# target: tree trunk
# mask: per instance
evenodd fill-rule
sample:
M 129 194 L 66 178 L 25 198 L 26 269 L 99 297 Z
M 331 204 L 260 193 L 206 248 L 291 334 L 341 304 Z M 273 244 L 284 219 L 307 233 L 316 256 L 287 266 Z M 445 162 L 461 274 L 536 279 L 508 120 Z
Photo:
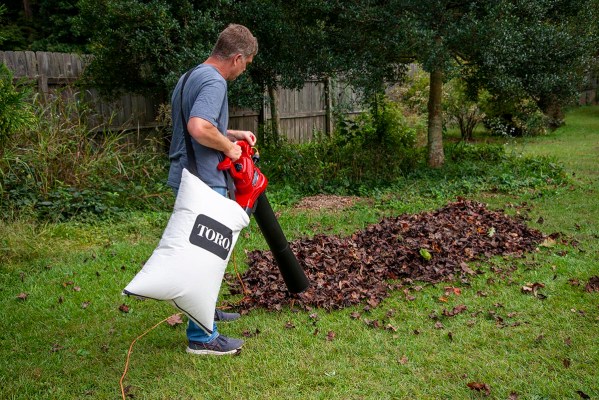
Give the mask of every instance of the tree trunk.
M 271 118 L 272 138 L 274 143 L 278 143 L 279 139 L 280 119 L 278 107 L 278 94 L 275 86 L 269 85 L 268 90 L 270 102 L 271 114 Z
M 442 132 L 442 94 L 443 84 L 442 80 L 443 76 L 441 70 L 436 70 L 430 73 L 430 86 L 428 106 L 428 166 L 435 168 L 440 168 L 444 163 L 444 156 Z
M 254 133 L 256 134 L 258 143 L 264 143 L 265 139 L 264 134 L 264 129 L 266 121 L 266 102 L 264 98 L 261 102 L 261 104 L 258 116 L 258 130 Z M 263 88 L 262 93 L 264 93 L 264 89 Z
M 327 76 L 324 81 L 325 110 L 326 119 L 325 132 L 328 137 L 332 137 L 334 129 L 333 110 L 333 98 L 332 94 L 333 90 L 332 83 L 332 79 Z
M 565 116 L 562 107 L 560 103 L 555 95 L 547 95 L 542 97 L 538 103 L 541 110 L 548 118 L 548 126 L 550 130 L 554 130 L 563 125 Z
M 25 19 L 29 21 L 32 20 L 33 16 L 32 10 L 31 8 L 31 4 L 30 0 L 23 0 L 22 2 Z

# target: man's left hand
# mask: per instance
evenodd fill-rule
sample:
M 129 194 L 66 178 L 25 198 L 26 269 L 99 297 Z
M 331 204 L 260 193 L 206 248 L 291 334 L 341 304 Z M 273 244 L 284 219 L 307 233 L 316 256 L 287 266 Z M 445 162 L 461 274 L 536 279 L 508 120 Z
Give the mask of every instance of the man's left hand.
M 248 142 L 251 146 L 254 146 L 256 142 L 256 137 L 251 131 L 229 130 L 227 132 L 228 136 L 237 140 L 244 140 Z

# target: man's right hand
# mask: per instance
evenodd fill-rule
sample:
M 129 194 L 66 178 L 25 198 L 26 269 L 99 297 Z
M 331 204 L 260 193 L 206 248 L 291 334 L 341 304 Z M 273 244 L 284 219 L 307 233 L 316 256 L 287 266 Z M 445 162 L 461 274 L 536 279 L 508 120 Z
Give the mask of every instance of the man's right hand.
M 242 153 L 241 147 L 237 144 L 231 141 L 231 145 L 230 149 L 224 152 L 224 155 L 230 158 L 233 162 L 238 160 L 241 157 Z
M 233 161 L 238 160 L 241 156 L 242 152 L 240 146 L 229 140 L 229 138 L 220 133 L 214 125 L 207 121 L 199 117 L 191 117 L 188 123 L 187 127 L 190 134 L 197 142 L 205 146 L 222 152 Z

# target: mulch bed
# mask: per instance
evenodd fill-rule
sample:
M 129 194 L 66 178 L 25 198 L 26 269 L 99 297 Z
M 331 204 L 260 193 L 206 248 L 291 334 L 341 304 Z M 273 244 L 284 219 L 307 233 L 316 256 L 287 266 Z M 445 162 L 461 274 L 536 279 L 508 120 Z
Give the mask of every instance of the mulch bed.
M 358 197 L 354 196 L 323 195 L 316 195 L 303 198 L 295 207 L 295 209 L 304 210 L 338 210 L 353 206 L 355 204 L 363 200 Z
M 248 270 L 242 275 L 243 287 L 236 277 L 228 276 L 231 293 L 245 295 L 238 305 L 242 311 L 259 307 L 277 311 L 286 305 L 308 309 L 314 308 L 339 309 L 361 303 L 376 307 L 392 290 L 402 287 L 402 283 L 417 281 L 431 283 L 464 279 L 475 273 L 466 263 L 498 255 L 509 255 L 518 257 L 537 248 L 545 237 L 541 232 L 527 227 L 521 219 L 508 216 L 501 210 L 495 211 L 487 209 L 483 203 L 460 199 L 437 211 L 387 218 L 347 237 L 319 234 L 312 238 L 295 240 L 289 243 L 311 283 L 310 287 L 302 294 L 289 294 L 270 251 L 257 250 L 248 253 Z

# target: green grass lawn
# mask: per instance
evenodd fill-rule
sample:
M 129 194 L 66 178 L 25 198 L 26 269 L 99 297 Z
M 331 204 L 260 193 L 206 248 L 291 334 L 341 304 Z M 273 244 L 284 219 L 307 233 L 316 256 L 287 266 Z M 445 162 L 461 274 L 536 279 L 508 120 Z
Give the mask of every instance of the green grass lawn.
M 569 112 L 565 126 L 547 136 L 512 140 L 507 145 L 515 154 L 548 156 L 563 164 L 570 179 L 567 185 L 548 185 L 539 190 L 523 189 L 510 194 L 475 192 L 467 196 L 508 212 L 527 212 L 530 225 L 547 234 L 560 232 L 555 244 L 521 258 L 499 257 L 473 265 L 485 272 L 465 284 L 450 282 L 410 290 L 411 301 L 400 290 L 367 313 L 362 306 L 332 312 L 285 310 L 279 312 L 253 311 L 238 321 L 218 326 L 222 334 L 240 338 L 250 333 L 241 355 L 230 357 L 196 357 L 185 354 L 185 326 L 161 324 L 136 343 L 125 382 L 131 399 L 566 399 L 599 398 L 599 293 L 585 292 L 586 281 L 599 272 L 599 107 L 584 107 Z M 130 343 L 159 321 L 177 312 L 169 304 L 122 297 L 121 292 L 153 250 L 168 218 L 168 213 L 135 214 L 124 220 L 92 224 L 70 223 L 58 224 L 0 223 L 0 299 L 2 310 L 0 337 L 0 399 L 116 399 L 122 397 L 119 385 Z M 448 198 L 386 194 L 343 211 L 302 211 L 279 207 L 281 225 L 290 240 L 318 232 L 348 234 L 387 215 L 433 209 L 446 202 Z M 254 222 L 242 233 L 228 270 L 244 269 L 244 249 L 267 248 Z M 396 330 L 375 329 L 350 315 L 357 311 L 365 318 L 392 325 Z M 539 298 L 522 292 L 521 288 L 528 283 L 543 283 Z M 453 317 L 442 316 L 442 311 L 459 305 L 466 305 L 468 310 Z M 472 381 L 488 388 L 478 391 L 467 386 Z M 447 294 L 446 287 L 460 287 L 461 294 Z M 223 286 L 222 300 L 235 301 Z M 129 306 L 128 314 L 118 310 L 123 303 Z

